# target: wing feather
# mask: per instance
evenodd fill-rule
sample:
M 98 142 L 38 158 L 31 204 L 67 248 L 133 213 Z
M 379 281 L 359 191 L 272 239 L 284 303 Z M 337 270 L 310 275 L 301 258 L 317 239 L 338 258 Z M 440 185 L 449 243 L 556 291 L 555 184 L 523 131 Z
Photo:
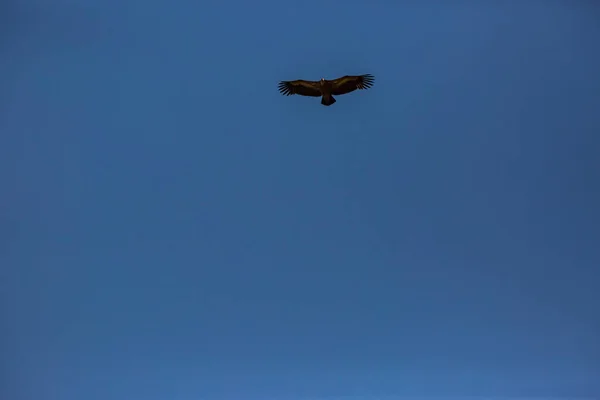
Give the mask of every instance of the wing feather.
M 332 95 L 341 95 L 352 92 L 357 89 L 365 90 L 373 86 L 374 80 L 374 76 L 369 74 L 365 74 L 363 75 L 355 76 L 351 76 L 347 75 L 336 79 L 331 81 L 332 89 Z
M 320 89 L 320 82 L 301 80 L 295 80 L 293 81 L 282 81 L 278 84 L 278 88 L 281 94 L 286 96 L 298 94 L 299 95 L 315 97 L 319 97 L 322 95 Z

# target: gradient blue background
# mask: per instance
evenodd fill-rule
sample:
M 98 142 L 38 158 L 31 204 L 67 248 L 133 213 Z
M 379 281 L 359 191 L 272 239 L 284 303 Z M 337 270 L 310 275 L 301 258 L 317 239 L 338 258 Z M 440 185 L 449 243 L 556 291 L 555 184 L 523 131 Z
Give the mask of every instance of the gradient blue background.
M 284 2 L 116 0 L 98 1 L 13 1 L 2 3 L 0 55 L 0 233 L 1 397 L 7 400 L 301 399 L 346 396 L 373 399 L 383 396 L 594 396 L 600 392 L 600 79 L 600 7 L 595 1 L 408 1 Z M 364 72 L 376 75 L 373 89 L 340 97 L 333 107 L 321 107 L 318 99 L 280 96 L 278 80 L 331 78 Z

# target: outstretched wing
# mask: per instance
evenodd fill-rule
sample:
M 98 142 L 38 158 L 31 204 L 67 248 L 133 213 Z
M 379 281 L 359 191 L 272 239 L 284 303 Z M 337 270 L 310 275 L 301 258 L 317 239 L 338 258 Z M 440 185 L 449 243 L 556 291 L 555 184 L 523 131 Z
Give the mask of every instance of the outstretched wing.
M 331 95 L 341 95 L 352 92 L 357 89 L 366 89 L 370 88 L 373 84 L 374 80 L 373 76 L 369 74 L 354 76 L 345 76 L 331 81 L 332 88 Z
M 278 86 L 279 90 L 282 94 L 287 96 L 296 94 L 306 96 L 319 97 L 322 95 L 320 89 L 320 82 L 301 80 L 296 80 L 294 81 L 284 81 L 280 82 Z

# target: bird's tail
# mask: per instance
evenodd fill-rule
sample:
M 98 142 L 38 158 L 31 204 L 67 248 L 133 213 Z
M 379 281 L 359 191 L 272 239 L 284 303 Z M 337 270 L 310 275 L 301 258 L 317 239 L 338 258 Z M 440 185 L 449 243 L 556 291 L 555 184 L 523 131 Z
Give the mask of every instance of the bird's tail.
M 323 95 L 322 97 L 321 104 L 326 105 L 324 106 L 329 106 L 335 103 L 336 102 L 335 98 L 332 95 L 328 94 L 330 95 Z

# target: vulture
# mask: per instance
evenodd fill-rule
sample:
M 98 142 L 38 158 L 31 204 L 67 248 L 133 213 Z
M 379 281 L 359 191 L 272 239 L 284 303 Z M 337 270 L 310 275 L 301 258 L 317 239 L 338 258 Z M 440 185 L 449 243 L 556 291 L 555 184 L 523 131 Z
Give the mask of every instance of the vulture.
M 318 81 L 297 80 L 293 81 L 281 81 L 278 86 L 280 93 L 286 96 L 298 94 L 304 96 L 321 97 L 321 104 L 328 107 L 337 101 L 332 95 L 341 95 L 349 93 L 357 89 L 369 89 L 373 84 L 375 77 L 369 74 L 364 75 L 352 76 L 348 75 L 332 80 L 326 80 L 322 78 Z

